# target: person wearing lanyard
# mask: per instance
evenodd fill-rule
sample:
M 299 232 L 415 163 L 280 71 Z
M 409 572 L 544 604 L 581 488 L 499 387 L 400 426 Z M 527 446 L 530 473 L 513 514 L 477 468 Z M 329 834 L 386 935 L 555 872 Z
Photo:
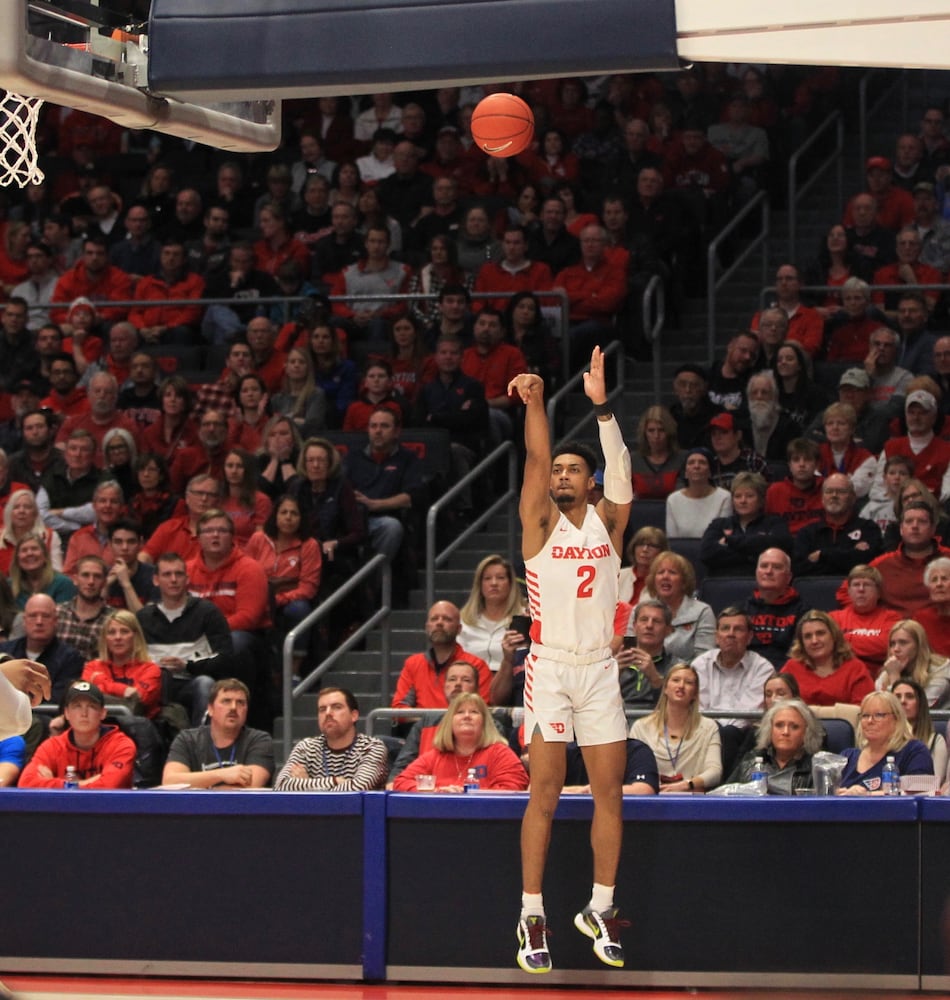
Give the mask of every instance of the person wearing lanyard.
M 162 776 L 163 784 L 186 783 L 194 788 L 226 787 L 232 789 L 267 787 L 274 770 L 271 736 L 267 733 L 246 726 L 249 698 L 248 688 L 240 680 L 230 678 L 217 681 L 212 687 L 207 712 L 210 725 L 181 731 L 172 743 Z
M 715 721 L 701 716 L 699 709 L 699 677 L 692 666 L 679 664 L 670 669 L 664 680 L 659 702 L 651 715 L 636 720 L 630 730 L 630 736 L 647 744 L 654 753 L 660 777 L 661 793 L 675 792 L 702 793 L 716 786 L 722 777 L 721 744 L 718 727 Z

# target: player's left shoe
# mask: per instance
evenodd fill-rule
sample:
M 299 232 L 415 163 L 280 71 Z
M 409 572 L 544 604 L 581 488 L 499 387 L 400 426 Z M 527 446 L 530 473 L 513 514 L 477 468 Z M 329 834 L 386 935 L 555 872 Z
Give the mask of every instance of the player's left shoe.
M 630 921 L 619 919 L 617 907 L 598 912 L 586 907 L 574 919 L 575 927 L 594 942 L 593 949 L 598 958 L 605 964 L 614 967 L 623 967 L 624 963 L 623 949 L 619 939 L 620 928 L 630 926 Z

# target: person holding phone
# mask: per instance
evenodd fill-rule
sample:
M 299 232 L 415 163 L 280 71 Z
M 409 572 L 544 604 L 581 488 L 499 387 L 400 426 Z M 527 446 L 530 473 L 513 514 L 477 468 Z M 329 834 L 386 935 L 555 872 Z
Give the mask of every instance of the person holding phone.
M 459 640 L 464 649 L 484 660 L 493 673 L 498 671 L 505 655 L 504 638 L 509 629 L 512 616 L 522 614 L 525 610 L 523 596 L 510 562 L 499 554 L 491 554 L 482 559 L 476 566 L 470 596 L 460 611 L 462 625 Z

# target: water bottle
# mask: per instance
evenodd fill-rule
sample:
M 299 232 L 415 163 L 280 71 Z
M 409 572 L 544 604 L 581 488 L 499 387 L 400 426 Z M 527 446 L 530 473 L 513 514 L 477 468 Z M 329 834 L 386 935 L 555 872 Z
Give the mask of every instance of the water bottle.
M 468 769 L 464 790 L 465 793 L 478 792 L 480 787 L 477 768 L 473 767 Z
M 63 788 L 66 790 L 75 790 L 79 788 L 79 782 L 77 772 L 75 766 L 69 765 L 66 769 Z
M 764 767 L 764 759 L 760 756 L 756 756 L 750 776 L 750 782 L 754 789 L 754 794 L 758 796 L 766 796 L 768 793 L 768 775 Z
M 882 770 L 881 779 L 881 786 L 885 796 L 889 796 L 900 795 L 900 775 L 893 755 L 888 755 Z

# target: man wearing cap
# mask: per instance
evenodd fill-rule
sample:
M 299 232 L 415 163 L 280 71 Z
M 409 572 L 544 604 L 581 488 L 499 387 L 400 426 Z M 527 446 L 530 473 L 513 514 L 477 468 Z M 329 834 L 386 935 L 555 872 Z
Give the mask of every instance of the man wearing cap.
M 777 269 L 775 281 L 776 292 L 774 305 L 783 310 L 788 318 L 787 339 L 797 342 L 811 358 L 815 357 L 822 347 L 824 320 L 818 310 L 803 304 L 800 297 L 801 280 L 798 268 L 786 262 Z M 758 330 L 762 312 L 758 312 L 753 316 L 750 327 L 754 331 Z
M 720 413 L 711 419 L 709 423 L 712 448 L 714 452 L 711 481 L 714 485 L 730 490 L 734 477 L 741 472 L 754 472 L 765 476 L 767 471 L 767 463 L 763 457 L 747 447 L 742 447 L 743 432 L 734 413 Z
M 750 331 L 741 331 L 731 338 L 726 348 L 726 354 L 721 364 L 712 368 L 708 381 L 708 397 L 713 404 L 729 411 L 735 411 L 743 408 L 746 384 L 756 362 L 759 346 L 757 335 Z
M 874 286 L 891 285 L 923 285 L 940 284 L 943 280 L 941 272 L 935 268 L 921 262 L 923 242 L 915 224 L 910 224 L 901 228 L 896 237 L 896 261 L 879 268 L 874 272 L 873 281 Z M 897 307 L 901 291 L 874 291 L 873 300 L 892 319 L 898 318 Z M 926 313 L 931 312 L 937 303 L 940 291 L 929 288 L 921 293 L 926 300 Z
M 880 226 L 896 233 L 900 228 L 913 222 L 914 216 L 913 199 L 909 192 L 893 185 L 893 170 L 891 160 L 882 156 L 872 156 L 866 162 L 867 193 L 874 197 L 876 204 L 876 222 Z M 844 218 L 844 226 L 849 227 L 854 225 L 853 203 L 849 202 Z
M 66 731 L 41 743 L 33 757 L 20 776 L 18 785 L 22 788 L 64 788 L 67 768 L 74 767 L 79 789 L 127 789 L 132 787 L 133 769 L 136 753 L 135 743 L 115 725 L 105 723 L 106 712 L 104 695 L 96 685 L 82 679 L 73 683 L 66 692 L 63 711 L 68 727 Z
M 883 499 L 886 494 L 884 483 L 884 468 L 887 458 L 897 454 L 909 457 L 914 464 L 915 474 L 942 503 L 950 497 L 950 442 L 936 436 L 934 430 L 938 412 L 937 401 L 933 394 L 923 389 L 916 389 L 907 396 L 905 403 L 905 416 L 908 432 L 906 436 L 889 438 L 879 456 L 878 465 L 869 495 L 874 500 Z
M 674 374 L 673 389 L 676 400 L 669 405 L 669 410 L 677 426 L 677 443 L 684 449 L 708 445 L 709 437 L 709 425 L 712 418 L 723 410 L 709 399 L 707 375 L 705 369 L 698 365 L 687 363 L 680 366 Z

